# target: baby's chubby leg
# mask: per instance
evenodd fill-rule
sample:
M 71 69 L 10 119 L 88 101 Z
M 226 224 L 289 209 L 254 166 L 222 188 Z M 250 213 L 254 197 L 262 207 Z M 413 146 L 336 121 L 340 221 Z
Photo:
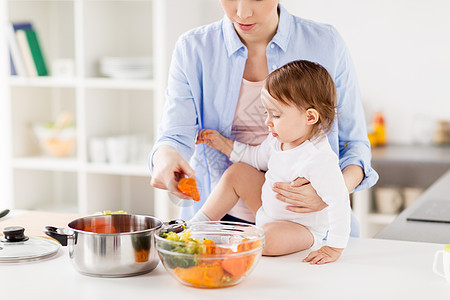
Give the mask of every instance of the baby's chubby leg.
M 311 232 L 307 228 L 300 224 L 288 221 L 275 221 L 264 224 L 262 227 L 265 231 L 265 246 L 263 250 L 263 255 L 270 256 L 276 256 L 290 254 L 310 248 L 314 242 L 314 238 Z
M 213 190 L 206 202 L 201 209 L 189 222 L 204 221 L 206 216 L 210 220 L 220 220 L 227 213 L 231 210 L 241 197 L 254 215 L 261 205 L 261 192 L 262 186 L 265 180 L 264 173 L 244 163 L 236 163 L 232 165 L 225 171 L 216 187 Z

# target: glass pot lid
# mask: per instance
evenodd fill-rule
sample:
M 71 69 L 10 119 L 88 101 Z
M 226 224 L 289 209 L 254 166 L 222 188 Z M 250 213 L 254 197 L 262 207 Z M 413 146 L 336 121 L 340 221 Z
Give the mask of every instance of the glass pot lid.
M 24 228 L 17 226 L 3 228 L 3 235 L 0 239 L 0 263 L 17 262 L 25 262 L 43 259 L 55 255 L 59 249 L 60 245 L 52 240 L 42 237 L 28 237 L 24 235 Z

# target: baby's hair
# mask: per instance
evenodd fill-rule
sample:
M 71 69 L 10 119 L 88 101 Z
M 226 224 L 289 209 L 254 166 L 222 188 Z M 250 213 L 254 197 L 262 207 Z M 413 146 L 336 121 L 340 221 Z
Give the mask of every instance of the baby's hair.
M 319 64 L 304 60 L 297 60 L 288 63 L 271 73 L 267 78 L 265 83 L 265 87 L 271 96 L 282 103 L 288 105 L 292 104 L 305 111 L 310 108 L 316 109 L 319 114 L 319 120 L 317 125 L 321 125 L 322 129 L 327 133 L 330 129 L 335 117 L 336 99 L 336 88 L 333 80 L 327 70 Z

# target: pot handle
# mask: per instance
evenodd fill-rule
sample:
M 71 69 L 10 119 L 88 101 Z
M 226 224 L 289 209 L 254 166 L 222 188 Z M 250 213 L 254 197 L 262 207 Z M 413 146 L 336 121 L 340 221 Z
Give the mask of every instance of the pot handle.
M 64 229 L 51 226 L 46 226 L 44 230 L 44 233 L 49 236 L 55 239 L 63 246 L 67 246 L 68 244 L 68 239 L 73 238 L 73 235 L 66 234 Z
M 161 229 L 161 232 L 169 232 L 174 231 L 172 232 L 178 233 L 182 231 L 186 228 L 186 223 L 184 220 L 180 219 L 174 219 L 176 220 L 171 220 L 167 222 L 163 222 L 163 225 Z

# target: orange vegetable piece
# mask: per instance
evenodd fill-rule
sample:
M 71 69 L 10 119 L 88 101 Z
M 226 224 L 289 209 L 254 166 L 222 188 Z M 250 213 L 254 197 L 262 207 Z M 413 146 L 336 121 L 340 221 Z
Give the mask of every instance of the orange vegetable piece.
M 248 242 L 251 240 L 247 238 L 244 238 L 240 244 L 238 246 L 238 252 L 243 252 L 252 250 L 257 248 L 261 246 L 261 242 L 260 241 Z
M 230 253 L 234 253 L 233 252 L 231 249 L 222 247 L 216 246 L 215 250 L 217 255 L 225 255 Z
M 220 262 L 214 262 L 213 264 L 209 264 L 201 263 L 195 266 L 187 268 L 180 268 L 178 267 L 172 270 L 180 279 L 193 285 L 197 287 L 209 287 L 211 288 L 220 287 L 224 273 L 222 268 Z
M 238 246 L 238 252 L 244 252 L 250 250 L 251 250 L 251 243 L 248 243 L 249 239 L 248 238 L 244 238 L 240 244 Z
M 242 241 L 238 246 L 238 252 L 243 252 L 250 251 L 257 248 L 261 246 L 261 241 L 248 242 L 251 240 L 247 238 L 246 238 L 242 240 Z M 244 272 L 245 272 L 250 269 L 253 264 L 255 259 L 257 256 L 257 254 L 253 254 L 246 256 L 246 266 Z
M 245 272 L 247 269 L 247 257 L 231 257 L 224 259 L 222 262 L 222 268 L 233 277 L 237 277 L 238 278 L 242 276 Z
M 202 242 L 202 245 L 204 245 L 205 252 L 202 254 L 207 255 L 214 255 L 216 252 L 216 248 L 215 244 L 212 240 L 208 239 L 204 239 Z
M 187 177 L 189 178 L 183 178 L 179 181 L 178 186 L 179 190 L 185 194 L 190 197 L 195 201 L 200 201 L 200 196 L 199 192 L 197 188 L 196 180 L 193 178 Z

